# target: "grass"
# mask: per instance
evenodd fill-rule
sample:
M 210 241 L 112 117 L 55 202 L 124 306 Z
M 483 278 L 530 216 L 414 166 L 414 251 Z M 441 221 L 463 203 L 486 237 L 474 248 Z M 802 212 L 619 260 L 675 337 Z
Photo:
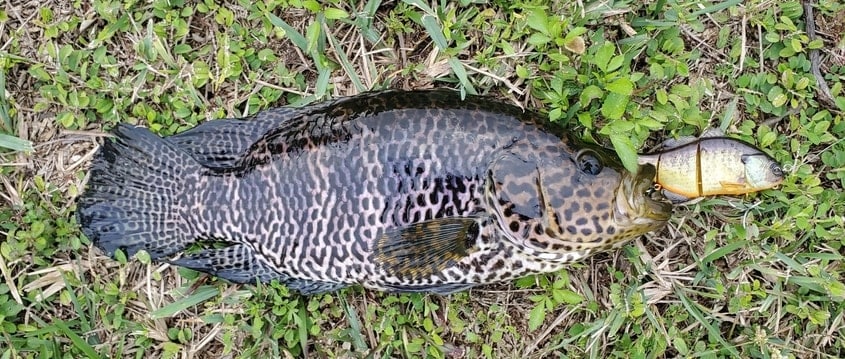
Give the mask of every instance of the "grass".
M 184 0 L 63 2 L 50 0 L 0 8 L 0 204 L 0 358 L 103 357 L 165 358 L 186 357 L 609 357 L 658 358 L 662 357 L 835 358 L 845 352 L 843 329 L 845 210 L 845 93 L 844 7 L 834 1 L 819 1 L 814 9 L 817 40 L 807 35 L 801 2 L 760 0 L 719 2 L 668 0 L 649 1 L 549 2 L 536 0 L 435 2 L 415 1 L 231 1 L 228 5 Z M 448 296 L 391 295 L 354 288 L 332 294 L 303 298 L 278 285 L 238 286 L 143 258 L 112 261 L 91 247 L 73 219 L 75 197 L 83 187 L 87 165 L 103 132 L 119 122 L 141 123 L 166 136 L 210 119 L 243 116 L 272 106 L 297 105 L 381 88 L 425 88 L 446 85 L 468 93 L 486 94 L 547 113 L 550 119 L 615 148 L 627 165 L 663 139 L 698 134 L 710 126 L 759 145 L 785 165 L 789 177 L 780 188 L 741 198 L 716 197 L 677 209 L 669 228 L 636 241 L 616 252 L 599 255 L 559 272 Z M 823 98 L 811 69 L 810 52 L 817 51 L 832 98 Z

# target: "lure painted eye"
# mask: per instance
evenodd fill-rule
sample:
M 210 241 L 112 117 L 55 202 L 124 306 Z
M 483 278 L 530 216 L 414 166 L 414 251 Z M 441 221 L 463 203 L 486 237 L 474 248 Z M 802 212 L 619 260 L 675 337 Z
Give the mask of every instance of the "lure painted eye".
M 592 175 L 598 175 L 602 171 L 603 167 L 602 163 L 600 161 L 592 151 L 583 151 L 576 157 L 576 161 L 578 165 L 580 170 L 585 173 Z

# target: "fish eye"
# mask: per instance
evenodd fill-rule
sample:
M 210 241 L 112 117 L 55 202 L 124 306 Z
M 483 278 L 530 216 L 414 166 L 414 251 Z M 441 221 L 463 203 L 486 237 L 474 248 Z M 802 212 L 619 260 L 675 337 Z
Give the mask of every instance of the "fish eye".
M 782 169 L 780 165 L 776 163 L 772 163 L 770 166 L 770 169 L 773 174 L 778 177 L 783 177 L 784 175 L 783 169 Z
M 580 170 L 585 173 L 592 175 L 597 175 L 603 170 L 603 165 L 593 151 L 589 150 L 582 150 L 576 157 L 576 162 Z

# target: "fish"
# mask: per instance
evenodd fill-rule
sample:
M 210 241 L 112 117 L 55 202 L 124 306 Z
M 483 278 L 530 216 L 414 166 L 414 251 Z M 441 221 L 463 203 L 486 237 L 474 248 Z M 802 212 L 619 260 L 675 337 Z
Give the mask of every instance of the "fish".
M 104 141 L 93 158 L 86 187 L 78 199 L 77 216 L 83 233 L 109 257 L 121 252 L 131 257 L 143 249 L 152 260 L 197 270 L 234 283 L 264 283 L 276 281 L 303 295 L 326 293 L 357 285 L 373 290 L 399 293 L 412 292 L 446 295 L 480 285 L 503 282 L 535 274 L 559 271 L 570 263 L 618 247 L 643 234 L 663 228 L 672 214 L 672 205 L 646 195 L 655 175 L 654 166 L 645 166 L 636 173 L 627 172 L 613 151 L 583 141 L 538 113 L 486 97 L 461 95 L 453 90 L 390 90 L 351 96 L 299 108 L 270 108 L 250 117 L 212 120 L 175 135 L 163 138 L 138 125 L 120 124 L 113 129 L 114 139 Z
M 660 152 L 638 156 L 638 164 L 643 165 L 653 165 L 656 169 L 655 182 L 664 197 L 674 203 L 680 203 L 701 197 L 719 195 L 740 195 L 764 190 L 776 187 L 782 183 L 786 176 L 779 163 L 769 155 L 753 145 L 738 139 L 721 136 L 707 136 L 674 146 Z

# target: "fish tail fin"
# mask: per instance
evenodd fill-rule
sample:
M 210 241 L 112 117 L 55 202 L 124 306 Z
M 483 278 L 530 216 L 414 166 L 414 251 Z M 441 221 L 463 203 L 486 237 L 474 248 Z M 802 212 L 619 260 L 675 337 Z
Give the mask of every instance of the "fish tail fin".
M 195 240 L 189 214 L 196 197 L 193 190 L 201 168 L 195 159 L 172 144 L 144 128 L 121 124 L 114 130 L 115 140 L 106 140 L 94 157 L 86 190 L 78 200 L 77 218 L 85 235 L 111 258 L 119 248 L 130 257 L 140 250 L 147 250 L 153 260 L 169 256 L 184 249 Z

